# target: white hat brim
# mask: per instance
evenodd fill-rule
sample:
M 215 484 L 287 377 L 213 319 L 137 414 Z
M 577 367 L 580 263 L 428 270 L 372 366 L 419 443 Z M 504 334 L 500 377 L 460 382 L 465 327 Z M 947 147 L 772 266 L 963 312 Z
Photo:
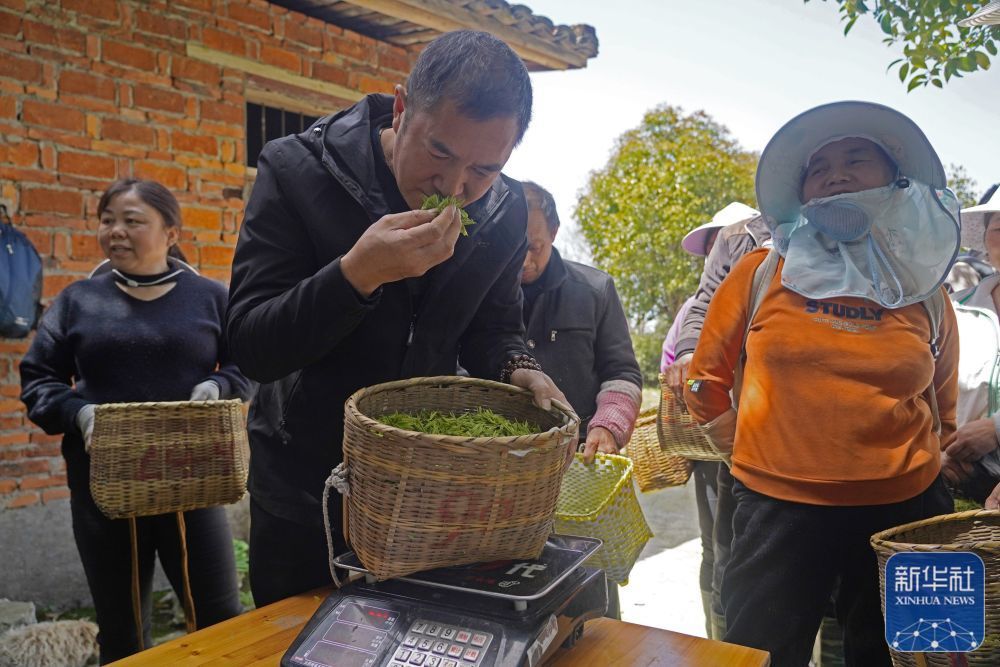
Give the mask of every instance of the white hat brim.
M 1000 24 L 1000 0 L 997 0 L 982 7 L 972 15 L 958 22 L 958 26 L 969 28 L 979 26 L 992 25 L 996 25 Z
M 740 202 L 732 202 L 715 214 L 711 221 L 707 222 L 692 230 L 686 234 L 681 243 L 683 249 L 689 253 L 698 256 L 705 256 L 706 242 L 711 230 L 721 228 L 737 222 L 760 216 L 760 212 Z
M 961 228 L 961 246 L 968 248 L 985 252 L 984 237 L 986 219 L 992 213 L 1000 213 L 1000 189 L 998 189 L 986 203 L 964 209 L 960 212 Z
M 896 163 L 902 175 L 915 179 L 937 189 L 946 187 L 946 176 L 941 162 L 926 136 L 915 123 L 902 113 L 880 104 L 858 101 L 842 101 L 819 106 L 798 115 L 783 126 L 771 139 L 762 153 L 756 175 L 756 189 L 758 204 L 770 225 L 797 220 L 802 203 L 799 198 L 802 174 L 809 156 L 820 146 L 837 137 L 865 136 L 876 139 Z
M 693 255 L 700 256 L 707 256 L 706 247 L 708 237 L 713 230 L 717 230 L 724 226 L 713 221 L 710 221 L 701 225 L 687 233 L 682 240 L 681 245 L 684 250 Z

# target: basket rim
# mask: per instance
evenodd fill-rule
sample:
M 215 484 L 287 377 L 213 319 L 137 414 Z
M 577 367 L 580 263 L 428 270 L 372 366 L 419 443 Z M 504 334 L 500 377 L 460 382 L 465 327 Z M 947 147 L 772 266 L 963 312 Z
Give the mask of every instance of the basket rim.
M 634 464 L 630 458 L 619 454 L 608 454 L 597 452 L 594 460 L 607 460 L 614 464 L 620 464 L 624 462 L 624 474 L 620 475 L 612 490 L 607 495 L 598 507 L 586 513 L 564 513 L 556 511 L 556 515 L 561 519 L 572 521 L 584 521 L 600 514 L 618 494 L 626 483 L 631 483 Z M 582 460 L 582 454 L 577 452 L 574 456 L 575 460 Z
M 123 402 L 95 404 L 95 411 L 115 411 L 139 408 L 154 407 L 176 408 L 193 407 L 218 407 L 216 406 L 228 407 L 234 404 L 243 405 L 242 399 L 224 399 L 222 400 L 194 401 L 163 401 L 141 402 Z
M 894 527 L 876 533 L 870 538 L 870 542 L 873 547 L 880 547 L 896 549 L 903 547 L 910 551 L 938 551 L 942 550 L 942 545 L 933 545 L 895 541 L 889 538 L 904 532 L 936 524 L 947 523 L 981 517 L 986 518 L 1000 518 L 1000 510 L 973 509 L 955 513 L 935 516 Z M 961 545 L 963 549 L 972 549 L 981 547 L 1000 548 L 1000 540 L 985 540 Z
M 387 382 L 362 388 L 350 396 L 345 403 L 345 416 L 349 412 L 357 418 L 363 426 L 386 433 L 408 437 L 416 436 L 444 444 L 462 445 L 471 442 L 486 444 L 496 443 L 509 445 L 530 444 L 541 435 L 557 432 L 564 436 L 571 436 L 578 428 L 580 421 L 578 415 L 569 405 L 552 398 L 549 413 L 567 419 L 567 423 L 547 430 L 520 436 L 500 436 L 484 437 L 431 434 L 403 429 L 388 425 L 365 414 L 358 407 L 358 402 L 366 396 L 387 391 L 422 385 L 449 385 L 458 384 L 475 385 L 505 391 L 513 395 L 532 396 L 532 391 L 496 381 L 460 376 L 425 376 Z

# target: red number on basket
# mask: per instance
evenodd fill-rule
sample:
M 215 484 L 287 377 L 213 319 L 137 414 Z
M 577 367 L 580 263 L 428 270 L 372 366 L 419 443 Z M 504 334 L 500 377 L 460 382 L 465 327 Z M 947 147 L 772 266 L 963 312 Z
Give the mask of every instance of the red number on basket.
M 452 492 L 444 498 L 438 509 L 438 517 L 441 522 L 447 524 L 463 523 L 474 520 L 482 522 L 488 520 L 492 510 L 492 504 L 478 492 L 470 490 Z M 497 519 L 510 519 L 514 513 L 514 500 L 510 498 L 498 500 L 499 508 L 497 515 Z M 461 532 L 457 529 L 447 534 L 434 546 L 438 547 L 445 546 L 455 540 Z M 456 508 L 464 501 L 464 510 L 460 511 Z
M 143 481 L 161 479 L 182 479 L 190 477 L 193 469 L 201 465 L 218 461 L 219 465 L 216 470 L 218 474 L 225 475 L 231 474 L 233 462 L 226 444 L 218 443 L 206 448 L 183 446 L 169 448 L 164 451 L 154 447 L 148 447 L 140 461 L 137 478 Z M 161 464 L 159 454 L 163 451 Z

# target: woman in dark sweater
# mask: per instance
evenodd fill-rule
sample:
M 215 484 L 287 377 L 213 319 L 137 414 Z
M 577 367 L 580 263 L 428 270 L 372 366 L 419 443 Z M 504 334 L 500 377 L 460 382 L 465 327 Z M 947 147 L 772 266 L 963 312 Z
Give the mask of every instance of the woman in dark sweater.
M 30 349 L 21 364 L 22 397 L 31 420 L 50 434 L 63 433 L 62 451 L 66 461 L 74 534 L 96 610 L 102 665 L 140 651 L 131 602 L 132 563 L 128 520 L 108 520 L 95 505 L 89 489 L 90 445 L 96 403 L 248 398 L 252 386 L 229 359 L 223 332 L 227 294 L 225 286 L 200 276 L 174 258 L 182 259 L 176 246 L 180 233 L 180 209 L 174 196 L 160 184 L 150 181 L 117 181 L 103 195 L 98 205 L 100 246 L 109 259 L 110 272 L 69 285 L 46 310 Z M 241 613 L 231 535 L 223 507 L 184 512 L 191 592 L 198 627 L 204 627 Z M 182 590 L 181 543 L 174 514 L 136 518 L 144 646 L 150 646 L 151 591 L 156 553 L 179 598 Z

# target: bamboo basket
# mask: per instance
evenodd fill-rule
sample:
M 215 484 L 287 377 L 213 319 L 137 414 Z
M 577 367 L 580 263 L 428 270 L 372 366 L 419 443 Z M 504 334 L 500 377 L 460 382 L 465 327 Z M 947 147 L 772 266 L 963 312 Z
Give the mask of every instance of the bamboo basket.
M 362 389 L 350 397 L 345 404 L 344 452 L 350 491 L 345 503 L 347 538 L 365 568 L 380 580 L 435 568 L 492 560 L 532 558 L 539 556 L 550 533 L 568 448 L 578 441 L 579 419 L 570 408 L 555 403 L 548 412 L 535 406 L 528 391 L 497 382 L 451 375 L 391 382 Z M 472 411 L 484 406 L 503 416 L 537 424 L 542 431 L 528 436 L 483 438 L 432 435 L 394 428 L 377 421 L 382 414 L 428 410 L 457 413 Z
M 564 477 L 556 511 L 556 533 L 597 538 L 603 541 L 602 547 L 587 560 L 586 565 L 604 570 L 608 579 L 621 585 L 627 585 L 629 574 L 646 543 L 653 535 L 645 519 L 632 486 L 632 462 L 627 457 L 597 453 L 593 465 L 585 465 L 578 453 Z
M 657 431 L 660 445 L 665 455 L 680 456 L 695 460 L 717 461 L 722 459 L 711 447 L 708 441 L 700 430 L 698 425 L 688 412 L 683 402 L 677 400 L 669 387 L 665 384 L 665 377 L 662 373 L 659 377 L 661 390 L 658 410 Z
M 91 447 L 90 488 L 95 504 L 111 519 L 163 514 L 237 502 L 246 491 L 249 453 L 245 422 L 241 400 L 221 401 L 126 403 L 96 405 Z
M 667 454 L 661 446 L 657 432 L 657 409 L 651 409 L 639 415 L 630 439 L 623 453 L 631 459 L 633 464 L 633 475 L 642 493 L 674 486 L 682 486 L 688 481 L 693 467 L 691 461 L 684 457 Z
M 879 565 L 879 579 L 884 615 L 885 611 L 885 565 L 893 554 L 904 552 L 973 552 L 982 559 L 985 567 L 985 636 L 981 645 L 970 653 L 954 654 L 941 652 L 909 653 L 890 651 L 894 667 L 951 667 L 956 664 L 951 656 L 961 654 L 969 667 L 994 667 L 1000 664 L 1000 510 L 973 510 L 953 514 L 938 516 L 892 528 L 875 534 L 870 541 L 877 554 Z

